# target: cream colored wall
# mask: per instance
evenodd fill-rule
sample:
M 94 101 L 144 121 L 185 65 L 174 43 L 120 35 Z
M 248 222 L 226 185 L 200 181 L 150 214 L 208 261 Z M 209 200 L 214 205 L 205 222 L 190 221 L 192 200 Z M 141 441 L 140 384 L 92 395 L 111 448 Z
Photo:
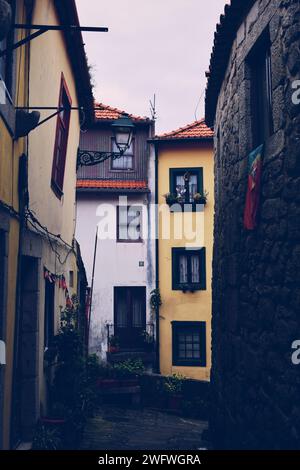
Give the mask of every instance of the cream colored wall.
M 79 111 L 72 111 L 71 116 L 66 161 L 63 191 L 63 195 L 61 199 L 56 196 L 51 187 L 52 166 L 56 132 L 57 117 L 53 118 L 33 131 L 29 137 L 29 207 L 43 226 L 47 227 L 49 231 L 55 234 L 60 234 L 63 240 L 71 245 L 74 236 L 76 212 L 75 208 L 76 160 L 80 134 Z M 62 72 L 63 73 L 74 107 L 78 106 L 75 81 L 64 38 L 62 32 L 51 31 L 31 41 L 30 84 L 30 106 L 45 107 L 54 107 L 58 106 Z M 43 270 L 44 266 L 52 272 L 59 275 L 64 274 L 69 286 L 69 270 L 74 271 L 74 288 L 70 290 L 70 294 L 77 293 L 77 270 L 76 257 L 72 251 L 68 256 L 65 263 L 60 263 L 56 257 L 48 241 L 44 239 L 42 245 L 42 250 L 40 279 L 41 287 L 39 303 L 40 320 L 40 330 L 39 341 L 40 349 L 39 368 L 39 388 L 41 407 L 41 412 L 45 413 L 47 409 L 47 379 L 48 371 L 44 369 L 44 293 L 44 281 Z M 32 22 L 36 24 L 43 24 L 56 25 L 60 23 L 53 5 L 53 0 L 37 0 L 35 4 Z M 66 302 L 63 291 L 56 286 L 55 293 L 56 332 L 59 327 L 60 319 L 60 311 L 65 308 Z M 57 243 L 56 248 L 60 255 L 61 260 L 65 260 L 68 250 Z M 41 111 L 41 121 L 55 111 Z
M 203 167 L 203 188 L 209 192 L 208 201 L 204 211 L 204 247 L 206 247 L 206 270 L 207 290 L 193 293 L 184 293 L 172 290 L 172 247 L 185 247 L 186 239 L 175 240 L 173 231 L 169 240 L 162 240 L 162 226 L 160 222 L 159 251 L 159 274 L 161 295 L 163 304 L 160 309 L 160 365 L 162 374 L 167 375 L 179 373 L 187 377 L 203 380 L 210 380 L 211 356 L 211 290 L 213 235 L 214 196 L 213 152 L 212 145 L 205 144 L 187 144 L 180 146 L 176 144 L 159 146 L 159 164 L 158 171 L 159 177 L 158 194 L 159 204 L 165 204 L 165 198 L 162 196 L 170 191 L 169 168 Z M 178 367 L 172 365 L 172 321 L 206 321 L 207 351 L 207 367 Z M 181 214 L 170 214 L 171 226 L 175 217 L 177 221 Z M 195 224 L 195 218 L 202 215 L 193 213 L 193 221 Z
M 57 117 L 55 117 L 32 132 L 29 138 L 29 167 L 30 209 L 34 211 L 37 217 L 43 225 L 47 226 L 50 231 L 56 234 L 60 234 L 65 241 L 71 244 L 74 233 L 75 223 L 75 196 L 76 174 L 76 159 L 80 133 L 79 116 L 78 111 L 72 111 L 66 161 L 63 195 L 61 200 L 58 199 L 51 188 L 51 179 Z M 50 31 L 31 41 L 30 86 L 30 106 L 58 106 L 61 77 L 61 73 L 63 72 L 72 100 L 72 106 L 78 105 L 74 78 L 64 39 L 62 32 Z M 37 0 L 32 21 L 37 24 L 48 24 L 55 25 L 59 24 L 52 0 Z M 50 115 L 54 111 L 41 111 L 41 120 Z

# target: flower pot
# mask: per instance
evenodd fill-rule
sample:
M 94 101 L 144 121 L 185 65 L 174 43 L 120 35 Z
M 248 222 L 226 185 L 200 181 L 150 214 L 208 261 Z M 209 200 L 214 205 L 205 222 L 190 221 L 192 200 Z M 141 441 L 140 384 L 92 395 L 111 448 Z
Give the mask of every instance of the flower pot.
M 124 379 L 120 381 L 121 388 L 122 387 L 134 387 L 139 385 L 139 383 L 138 379 L 136 379 L 124 378 Z
M 43 425 L 51 427 L 61 427 L 65 425 L 68 419 L 64 418 L 46 417 L 42 417 L 40 420 Z
M 116 379 L 99 379 L 97 382 L 97 387 L 101 389 L 108 389 L 117 387 L 120 385 L 120 381 Z
M 168 399 L 168 408 L 171 410 L 175 410 L 177 411 L 181 409 L 182 401 L 182 396 L 180 395 L 170 395 Z
M 0 0 L 0 41 L 2 41 L 7 35 L 11 26 L 12 14 L 11 7 L 8 3 L 8 2 L 4 0 Z

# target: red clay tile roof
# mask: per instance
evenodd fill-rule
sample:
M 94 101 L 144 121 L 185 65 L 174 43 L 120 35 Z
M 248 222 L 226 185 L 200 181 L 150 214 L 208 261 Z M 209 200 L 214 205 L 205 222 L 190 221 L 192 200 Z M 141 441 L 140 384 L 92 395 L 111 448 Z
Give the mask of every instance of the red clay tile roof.
M 102 103 L 95 103 L 95 107 L 100 109 L 95 110 L 95 115 L 96 121 L 106 120 L 115 120 L 125 115 L 127 115 L 135 122 L 150 122 L 150 119 L 147 117 L 136 116 L 131 114 L 129 114 L 124 111 L 109 106 Z
M 213 138 L 214 133 L 205 123 L 204 119 L 196 121 L 186 126 L 170 132 L 169 133 L 165 133 L 155 137 L 155 139 L 162 140 L 167 139 L 165 140 L 174 139 L 189 139 Z
M 100 188 L 107 189 L 147 189 L 148 187 L 146 181 L 135 181 L 113 180 L 88 180 L 78 179 L 77 182 L 77 189 L 87 188 L 94 189 Z

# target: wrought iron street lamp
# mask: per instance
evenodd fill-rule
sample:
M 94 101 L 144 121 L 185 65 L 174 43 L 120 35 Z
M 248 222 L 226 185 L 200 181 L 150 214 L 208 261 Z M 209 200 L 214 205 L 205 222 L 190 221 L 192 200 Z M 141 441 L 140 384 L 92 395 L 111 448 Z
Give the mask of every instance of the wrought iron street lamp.
M 112 127 L 115 143 L 119 151 L 119 152 L 96 151 L 84 150 L 79 149 L 77 159 L 77 169 L 82 166 L 92 166 L 103 162 L 109 159 L 115 160 L 122 157 L 126 151 L 130 148 L 132 141 L 134 129 L 135 127 L 133 123 L 131 118 L 127 115 L 123 115 L 113 123 L 111 127 Z

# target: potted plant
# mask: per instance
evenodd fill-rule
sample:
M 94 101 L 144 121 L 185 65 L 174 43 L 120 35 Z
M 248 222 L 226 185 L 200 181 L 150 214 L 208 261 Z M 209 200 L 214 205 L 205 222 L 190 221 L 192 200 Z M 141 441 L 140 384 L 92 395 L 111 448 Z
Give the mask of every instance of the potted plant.
M 134 386 L 138 385 L 139 381 L 139 376 L 145 371 L 144 365 L 141 359 L 137 359 L 133 360 L 129 359 L 128 360 L 115 364 L 113 368 L 115 377 L 119 379 L 121 386 Z
M 144 330 L 141 335 L 142 335 L 143 345 L 144 345 L 144 349 L 149 352 L 153 351 L 154 343 L 154 337 L 151 335 L 145 330 Z
M 195 204 L 199 204 L 206 205 L 208 196 L 210 194 L 206 191 L 205 190 L 203 194 L 199 193 L 194 194 L 194 200 Z
M 155 289 L 150 292 L 150 305 L 152 310 L 156 311 L 156 309 L 162 305 L 162 301 L 160 291 L 159 289 Z
M 114 335 L 109 338 L 108 348 L 108 352 L 113 354 L 119 352 L 120 348 L 119 347 L 119 338 L 116 336 Z
M 171 193 L 166 193 L 164 196 L 167 204 L 170 206 L 174 205 L 172 204 L 177 204 L 179 202 L 177 194 Z
M 54 428 L 50 428 L 44 425 L 41 422 L 37 425 L 33 439 L 32 446 L 32 450 L 38 450 L 36 451 L 45 450 L 58 450 L 62 449 L 62 439 L 59 430 Z
M 168 405 L 169 409 L 178 411 L 180 409 L 183 397 L 182 394 L 183 382 L 185 379 L 182 375 L 178 374 L 173 374 L 172 376 L 166 377 L 163 385 L 166 393 L 168 397 Z

